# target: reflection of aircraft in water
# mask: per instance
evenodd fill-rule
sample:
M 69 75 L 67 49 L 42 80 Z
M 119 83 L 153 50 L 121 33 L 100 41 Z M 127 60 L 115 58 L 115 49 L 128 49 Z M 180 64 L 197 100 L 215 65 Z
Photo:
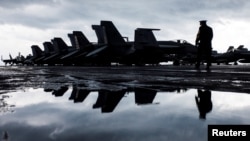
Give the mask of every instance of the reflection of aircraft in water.
M 153 89 L 147 88 L 141 88 L 134 87 L 132 88 L 124 88 L 117 90 L 109 90 L 104 88 L 92 90 L 98 92 L 98 96 L 95 103 L 94 103 L 92 108 L 95 109 L 100 108 L 102 113 L 110 113 L 114 111 L 121 100 L 125 96 L 127 92 L 134 92 L 135 102 L 135 104 L 140 105 L 138 106 L 149 104 L 159 104 L 153 102 L 155 98 L 158 91 Z M 73 100 L 75 104 L 76 103 L 80 103 L 85 101 L 84 100 L 88 97 L 91 92 L 89 89 L 84 87 L 86 85 L 73 84 L 72 89 L 71 96 L 70 94 L 69 100 Z M 59 85 L 46 85 L 46 88 L 44 88 L 45 93 L 46 92 L 51 92 L 53 96 L 59 97 L 63 96 L 67 91 L 69 87 L 66 85 L 59 87 L 57 86 Z M 169 88 L 164 90 L 164 91 L 169 92 L 173 92 L 175 91 L 179 93 L 181 89 L 179 88 Z
M 89 94 L 91 92 L 88 90 L 82 89 L 76 86 L 73 86 L 73 88 L 70 98 L 69 96 L 69 100 L 73 100 L 75 104 L 76 103 L 83 102 Z
M 157 91 L 149 89 L 135 88 L 134 93 L 135 91 L 135 103 L 139 105 L 150 104 L 152 104 L 155 97 L 157 93 Z
M 6 100 L 6 98 L 10 98 L 9 97 L 8 95 L 0 95 L 0 114 L 10 112 L 14 112 L 14 109 L 15 105 L 8 104 Z
M 98 90 L 98 97 L 96 102 L 93 106 L 93 108 L 101 108 L 102 113 L 106 113 L 113 112 L 116 107 L 120 101 L 124 96 L 126 92 L 125 90 L 115 91 L 104 90 L 100 90 L 99 92 Z
M 212 108 L 211 92 L 210 90 L 202 90 L 198 89 L 197 92 L 198 92 L 198 96 L 195 96 L 195 99 L 197 107 L 199 111 L 199 115 L 200 113 L 199 118 L 202 119 L 206 119 L 206 114 L 210 112 L 211 112 Z
M 52 94 L 56 96 L 57 97 L 63 96 L 66 91 L 68 90 L 68 86 L 63 86 L 61 87 L 57 90 L 53 90 Z
M 58 88 L 44 88 L 44 91 L 47 92 L 52 92 L 52 96 L 53 95 L 57 97 L 60 97 L 64 95 L 64 93 L 68 90 L 68 86 L 62 86 Z

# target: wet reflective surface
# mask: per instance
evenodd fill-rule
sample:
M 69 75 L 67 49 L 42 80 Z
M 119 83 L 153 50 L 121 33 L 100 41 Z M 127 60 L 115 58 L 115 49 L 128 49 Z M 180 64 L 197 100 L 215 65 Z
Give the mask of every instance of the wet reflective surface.
M 1 107 L 1 117 L 0 126 L 2 132 L 7 131 L 9 139 L 22 141 L 31 140 L 86 140 L 123 140 L 151 140 L 170 140 L 174 141 L 191 140 L 196 141 L 207 140 L 207 124 L 250 124 L 249 116 L 250 112 L 250 95 L 245 93 L 220 92 L 216 91 L 207 91 L 194 89 L 182 90 L 178 90 L 170 92 L 155 92 L 150 90 L 140 89 L 131 92 L 121 91 L 112 91 L 104 90 L 91 92 L 70 87 L 67 89 L 65 87 L 60 90 L 61 94 L 57 91 L 51 91 L 41 88 L 35 89 L 31 88 L 16 92 L 1 95 L 6 104 L 9 104 L 5 108 Z M 8 109 L 3 112 L 4 108 Z
M 250 124 L 250 102 L 249 79 L 250 66 L 212 66 L 212 70 L 208 72 L 203 70 L 194 70 L 192 66 L 174 67 L 169 66 L 129 67 L 61 67 L 9 67 L 1 68 L 0 73 L 1 84 L 0 91 L 0 131 L 2 139 L 24 141 L 30 140 L 43 141 L 56 140 L 60 141 L 73 140 L 79 140 L 98 141 L 96 140 L 121 141 L 164 141 L 168 140 L 175 141 L 207 141 L 207 125 L 212 124 Z

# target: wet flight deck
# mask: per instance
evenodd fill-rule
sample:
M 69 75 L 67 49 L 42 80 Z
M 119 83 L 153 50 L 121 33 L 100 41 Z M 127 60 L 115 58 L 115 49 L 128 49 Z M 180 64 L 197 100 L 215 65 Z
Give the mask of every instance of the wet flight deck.
M 24 141 L 30 140 L 43 141 L 55 141 L 80 140 L 97 141 L 101 140 L 114 141 L 156 141 L 164 141 L 168 140 L 175 141 L 207 141 L 207 127 L 211 124 L 239 124 L 248 125 L 250 122 L 249 116 L 250 112 L 250 91 L 249 87 L 250 79 L 250 66 L 246 65 L 214 65 L 207 71 L 203 65 L 200 70 L 196 70 L 193 66 L 166 66 L 120 66 L 104 67 L 96 66 L 88 67 L 44 66 L 40 67 L 36 66 L 31 67 L 23 66 L 9 66 L 0 68 L 0 77 L 1 81 L 0 90 L 0 131 L 2 139 Z

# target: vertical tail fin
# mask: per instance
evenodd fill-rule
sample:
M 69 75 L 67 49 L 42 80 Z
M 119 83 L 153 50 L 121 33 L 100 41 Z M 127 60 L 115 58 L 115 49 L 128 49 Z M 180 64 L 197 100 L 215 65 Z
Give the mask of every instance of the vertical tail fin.
M 226 51 L 229 52 L 233 52 L 235 50 L 234 46 L 229 46 L 228 50 Z
M 103 26 L 105 30 L 106 34 L 106 39 L 107 37 L 108 44 L 113 45 L 126 45 L 126 43 L 124 39 L 119 32 L 112 22 L 113 21 L 101 21 L 101 26 Z
M 92 25 L 92 29 L 95 30 L 95 31 L 97 38 L 99 44 L 104 44 L 108 43 L 107 40 L 107 38 L 104 27 L 99 25 Z
M 45 42 L 43 43 L 44 49 L 45 54 L 49 54 L 55 51 L 52 43 L 50 42 Z
M 56 37 L 52 40 L 52 42 L 56 52 L 64 52 L 68 50 L 68 46 L 67 45 L 63 40 L 62 38 Z
M 137 28 L 135 31 L 135 38 L 134 36 L 135 40 L 134 38 L 135 46 L 135 48 L 140 50 L 141 49 L 152 47 L 157 47 L 158 45 L 157 41 L 152 31 L 155 30 L 160 30 L 158 29 L 149 29 L 141 28 Z
M 76 48 L 81 49 L 91 44 L 85 35 L 80 31 L 73 31 L 73 36 L 76 43 Z
M 40 47 L 36 45 L 32 45 L 31 47 L 33 56 L 35 57 L 39 57 L 42 56 L 43 52 Z
M 10 60 L 13 60 L 13 58 L 11 54 L 9 54 Z
M 77 42 L 73 34 L 68 34 L 68 36 L 70 40 L 72 46 L 77 48 L 78 46 L 77 47 Z

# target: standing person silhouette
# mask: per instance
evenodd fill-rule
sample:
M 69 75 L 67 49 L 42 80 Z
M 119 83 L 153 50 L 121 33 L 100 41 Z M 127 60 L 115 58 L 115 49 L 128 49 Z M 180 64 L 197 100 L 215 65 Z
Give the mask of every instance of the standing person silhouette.
M 212 51 L 212 43 L 213 33 L 213 29 L 207 25 L 206 20 L 202 20 L 201 22 L 200 20 L 200 25 L 199 30 L 196 37 L 195 43 L 198 48 L 197 55 L 196 66 L 197 70 L 200 66 L 201 60 L 202 60 L 204 56 L 206 61 L 207 65 L 206 69 L 209 69 L 211 65 Z

